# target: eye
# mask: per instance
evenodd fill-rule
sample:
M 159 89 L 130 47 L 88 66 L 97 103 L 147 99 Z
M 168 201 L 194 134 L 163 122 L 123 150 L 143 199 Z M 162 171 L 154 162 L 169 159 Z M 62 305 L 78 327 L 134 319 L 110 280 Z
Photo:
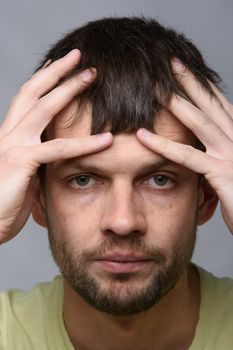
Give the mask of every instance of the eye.
M 69 184 L 70 183 L 72 187 L 79 188 L 88 188 L 92 186 L 96 183 L 96 180 L 92 177 L 88 175 L 78 175 L 80 176 L 76 176 L 69 180 Z
M 159 174 L 157 175 L 152 176 L 145 181 L 146 185 L 153 186 L 151 187 L 158 188 L 163 188 L 167 189 L 172 187 L 174 184 L 174 180 L 166 175 Z

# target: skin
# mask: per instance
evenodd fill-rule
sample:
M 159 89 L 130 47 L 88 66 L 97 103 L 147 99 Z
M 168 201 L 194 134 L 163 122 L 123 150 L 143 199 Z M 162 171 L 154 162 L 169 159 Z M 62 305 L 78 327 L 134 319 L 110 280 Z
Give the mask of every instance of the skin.
M 40 137 L 42 132 L 49 123 L 73 98 L 84 90 L 95 79 L 95 71 L 86 70 L 84 74 L 78 74 L 64 84 L 58 87 L 53 89 L 60 79 L 76 66 L 80 59 L 80 52 L 77 50 L 72 50 L 69 54 L 49 66 L 42 69 L 23 85 L 18 93 L 13 99 L 6 117 L 0 129 L 0 187 L 1 195 L 4 200 L 1 207 L 0 218 L 0 243 L 6 242 L 15 236 L 25 224 L 31 212 L 32 200 L 32 190 L 34 185 L 35 175 L 39 166 L 43 163 L 47 163 L 52 162 L 58 159 L 66 159 L 72 157 L 94 152 L 108 146 L 111 142 L 112 138 L 110 134 L 91 137 L 90 136 L 78 139 L 57 139 L 41 144 Z
M 185 100 L 181 96 L 174 95 L 170 103 L 167 107 L 174 116 L 197 136 L 200 141 L 205 145 L 206 149 L 205 153 L 198 151 L 192 147 L 184 146 L 162 137 L 154 135 L 147 130 L 139 130 L 137 134 L 138 138 L 145 146 L 167 158 L 192 170 L 203 175 L 214 190 L 219 199 L 223 218 L 231 233 L 233 233 L 233 200 L 232 196 L 233 186 L 233 105 L 211 84 L 216 97 L 211 97 L 200 85 L 189 71 L 188 71 L 177 58 L 173 63 L 173 69 L 176 77 L 184 87 L 187 93 L 194 102 L 196 106 Z
M 94 248 L 104 234 L 110 230 L 119 236 L 128 235 L 136 226 L 142 240 L 150 244 L 158 244 L 164 248 L 171 246 L 179 237 L 179 225 L 189 227 L 198 207 L 198 223 L 202 224 L 212 216 L 216 205 L 216 193 L 220 202 L 224 219 L 231 232 L 233 232 L 233 204 L 231 196 L 233 188 L 233 146 L 232 105 L 215 89 L 217 98 L 210 98 L 190 74 L 178 61 L 174 62 L 174 72 L 197 107 L 177 96 L 173 96 L 170 105 L 166 107 L 181 123 L 169 130 L 171 119 L 161 118 L 155 134 L 142 129 L 134 135 L 120 135 L 114 138 L 109 133 L 101 136 L 89 136 L 84 126 L 82 134 L 78 135 L 75 129 L 68 135 L 57 134 L 58 139 L 41 144 L 40 139 L 41 133 L 54 116 L 70 104 L 74 97 L 94 80 L 95 71 L 88 77 L 79 75 L 57 88 L 52 89 L 61 78 L 79 62 L 80 52 L 76 51 L 36 73 L 22 88 L 13 100 L 6 118 L 0 129 L 0 191 L 4 199 L 0 211 L 0 242 L 5 242 L 17 234 L 24 225 L 31 211 L 33 199 L 33 213 L 35 220 L 41 224 L 46 226 L 46 200 L 57 205 L 64 218 L 69 218 L 76 226 L 74 210 L 68 213 L 60 201 L 56 204 L 54 198 L 55 193 L 68 199 L 76 189 L 69 190 L 59 185 L 59 181 L 50 182 L 50 191 L 47 199 L 44 198 L 34 176 L 40 164 L 52 162 L 50 169 L 50 175 L 53 180 L 55 163 L 75 157 L 91 157 L 110 167 L 112 172 L 107 174 L 111 186 L 107 187 L 108 202 L 114 206 L 107 209 L 109 215 L 104 215 L 103 206 L 90 221 L 91 228 L 96 228 L 95 235 L 87 242 L 83 237 L 85 225 L 82 217 L 79 222 L 82 233 L 78 242 L 68 220 L 64 222 L 68 229 L 70 241 L 74 242 L 76 249 Z M 198 318 L 200 297 L 198 276 L 194 269 L 186 268 L 175 286 L 156 306 L 137 316 L 114 317 L 95 311 L 77 295 L 65 279 L 64 284 L 64 319 L 67 331 L 75 348 L 88 349 L 114 349 L 113 339 L 117 339 L 118 348 L 137 349 L 155 348 L 155 344 L 158 349 L 187 349 L 192 341 Z M 135 176 L 139 170 L 143 172 L 144 160 L 156 162 L 161 156 L 176 163 L 176 169 L 184 169 L 180 172 L 187 175 L 186 186 L 175 187 L 163 202 L 164 207 L 163 218 L 176 225 L 171 233 L 161 218 L 158 227 L 152 212 L 162 214 L 154 196 L 150 207 L 149 192 L 151 188 L 138 183 L 137 192 L 135 186 Z M 207 152 L 203 153 L 193 148 L 191 139 L 182 138 L 187 136 L 187 129 L 191 130 L 206 146 Z M 125 154 L 125 144 L 140 155 L 140 162 L 132 162 Z M 205 179 L 197 191 L 196 173 L 203 174 Z M 179 213 L 187 213 L 187 200 L 193 204 L 188 217 Z M 50 206 L 50 219 L 55 222 L 56 214 Z M 117 155 L 117 168 L 113 169 L 112 157 Z M 174 205 L 173 190 L 180 194 Z M 116 188 L 122 195 L 114 197 L 113 193 Z M 145 205 L 142 209 L 139 199 L 143 198 Z M 168 236 L 160 237 L 163 228 Z M 136 280 L 145 279 L 144 272 Z M 76 326 L 81 331 L 76 335 Z
M 113 236 L 121 242 L 120 252 L 132 251 L 130 243 L 133 237 L 138 237 L 147 248 L 158 248 L 163 252 L 168 265 L 174 251 L 189 252 L 175 288 L 170 291 L 160 302 L 144 313 L 126 316 L 115 316 L 95 310 L 74 291 L 68 278 L 64 278 L 64 318 L 67 330 L 73 345 L 78 349 L 115 349 L 119 348 L 132 349 L 152 349 L 159 345 L 161 349 L 178 348 L 187 348 L 192 342 L 199 309 L 199 283 L 197 272 L 188 265 L 195 241 L 195 231 L 194 226 L 196 222 L 203 223 L 213 212 L 212 202 L 216 196 L 209 196 L 204 183 L 198 189 L 198 176 L 193 172 L 174 163 L 161 164 L 162 157 L 142 145 L 134 134 L 122 134 L 114 137 L 111 147 L 95 154 L 84 156 L 69 163 L 62 161 L 53 162 L 47 167 L 45 187 L 43 191 L 38 187 L 33 210 L 34 218 L 43 226 L 49 226 L 55 246 L 53 251 L 58 265 L 63 268 L 65 260 L 61 253 L 61 245 L 65 243 L 69 248 L 69 252 L 74 258 L 87 250 L 96 251 L 98 247 Z M 109 273 L 95 261 L 90 261 L 85 273 L 91 275 L 106 290 L 114 290 L 119 300 L 126 300 L 141 292 L 161 266 L 155 263 L 135 272 L 127 271 L 129 278 L 128 282 L 113 281 L 113 277 L 122 268 L 118 265 Z M 89 134 L 91 118 L 90 109 L 80 115 L 80 121 L 71 128 L 64 128 L 73 108 L 72 103 L 58 117 L 52 128 L 52 136 L 61 138 L 72 137 L 81 137 Z M 154 130 L 165 137 L 184 144 L 194 144 L 193 134 L 171 115 L 167 110 L 157 117 Z M 92 167 L 92 181 L 86 186 L 82 187 L 67 179 L 90 173 Z M 161 188 L 152 181 L 155 174 L 161 174 L 171 179 Z M 167 327 L 170 331 L 169 339 L 165 331 Z M 117 344 L 112 344 L 113 337 L 117 340 Z M 115 247 L 106 252 L 116 251 Z M 181 314 L 181 309 L 186 311 Z M 129 296 L 128 288 L 131 292 Z

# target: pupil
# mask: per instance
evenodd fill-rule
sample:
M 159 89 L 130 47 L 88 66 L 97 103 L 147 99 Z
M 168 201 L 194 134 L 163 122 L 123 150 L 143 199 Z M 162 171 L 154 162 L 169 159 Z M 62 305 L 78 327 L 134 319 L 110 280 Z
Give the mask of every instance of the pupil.
M 76 181 L 78 185 L 83 186 L 87 185 L 89 182 L 89 177 L 87 176 L 80 176 L 76 178 Z
M 154 178 L 156 183 L 157 184 L 161 186 L 161 185 L 165 185 L 167 182 L 167 178 L 165 176 L 159 175 L 161 176 L 157 176 Z

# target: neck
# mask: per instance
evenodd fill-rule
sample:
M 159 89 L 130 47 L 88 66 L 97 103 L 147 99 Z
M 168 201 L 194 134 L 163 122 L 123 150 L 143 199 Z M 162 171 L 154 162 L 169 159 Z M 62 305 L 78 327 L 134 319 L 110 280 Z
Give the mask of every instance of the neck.
M 200 290 L 199 275 L 195 268 L 191 265 L 183 274 L 174 288 L 155 305 L 150 309 L 135 315 L 123 316 L 115 316 L 100 312 L 89 305 L 76 293 L 64 278 L 64 320 L 66 329 L 70 339 L 75 349 L 82 350 L 98 350 L 103 349 L 116 350 L 120 348 L 129 350 L 150 349 L 163 350 L 167 349 L 180 350 L 184 350 L 188 349 L 192 342 L 199 316 L 200 298 Z

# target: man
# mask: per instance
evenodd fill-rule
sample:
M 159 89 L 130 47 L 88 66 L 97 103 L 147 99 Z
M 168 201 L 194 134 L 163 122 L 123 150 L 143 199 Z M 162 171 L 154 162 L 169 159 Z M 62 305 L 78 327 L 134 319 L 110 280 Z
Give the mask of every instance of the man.
M 155 21 L 142 18 L 111 18 L 92 22 L 69 34 L 52 47 L 33 77 L 24 84 L 10 106 L 9 112 L 0 130 L 0 186 L 1 198 L 0 221 L 0 236 L 2 244 L 13 237 L 22 229 L 31 211 L 36 222 L 48 228 L 49 240 L 53 255 L 62 273 L 51 283 L 38 285 L 29 293 L 17 290 L 2 292 L 1 297 L 0 343 L 2 349 L 127 349 L 178 349 L 231 349 L 233 340 L 232 327 L 233 282 L 229 279 L 218 279 L 190 262 L 195 243 L 196 227 L 211 219 L 219 199 L 226 225 L 233 233 L 233 134 L 232 107 L 217 88 L 217 75 L 207 67 L 197 49 L 183 36 L 161 26 Z

